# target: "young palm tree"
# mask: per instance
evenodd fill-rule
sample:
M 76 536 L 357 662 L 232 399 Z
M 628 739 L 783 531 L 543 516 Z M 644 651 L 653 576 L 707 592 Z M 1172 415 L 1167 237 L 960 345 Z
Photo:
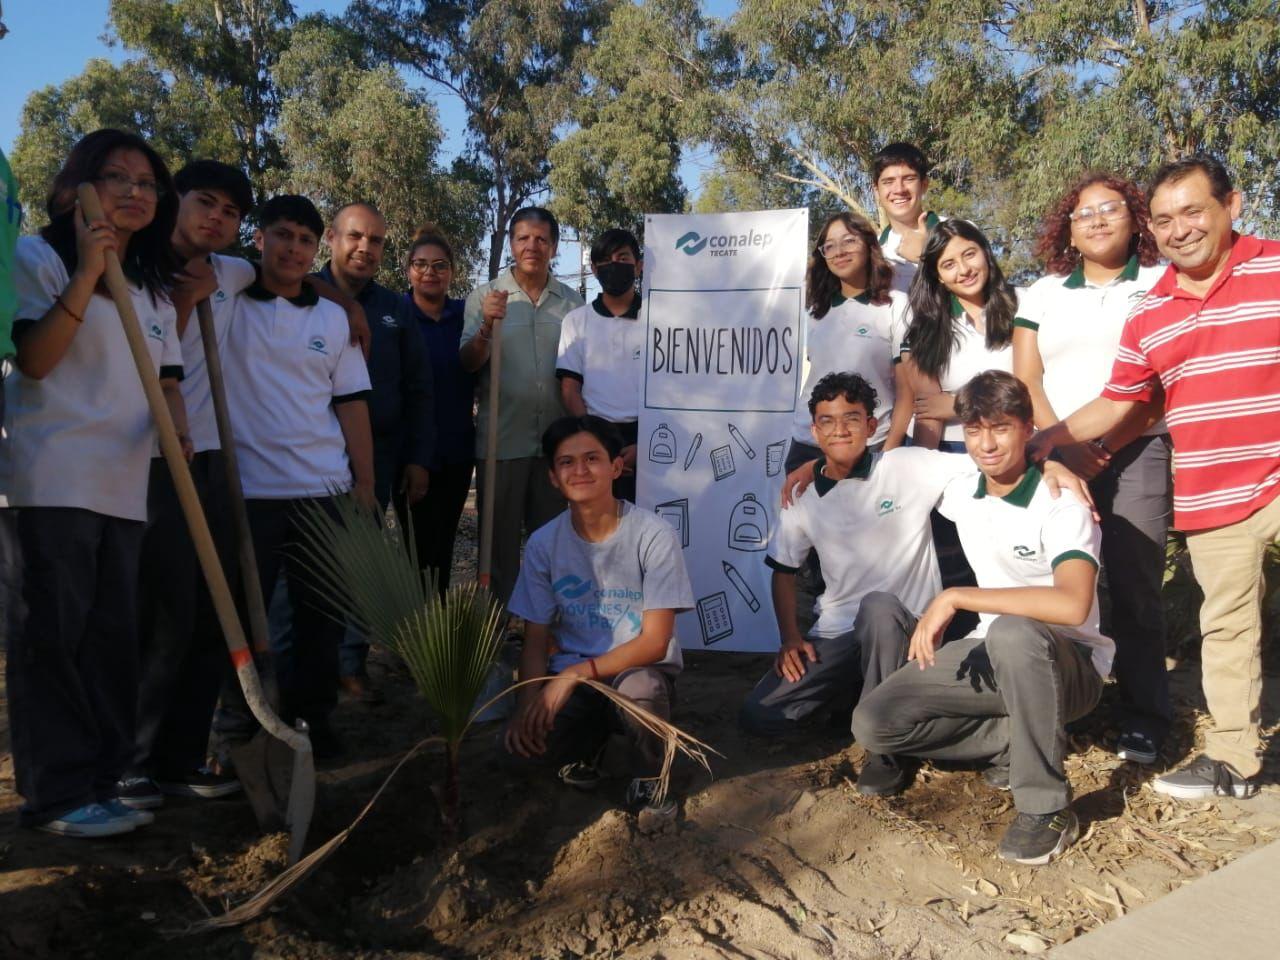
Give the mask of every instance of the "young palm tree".
M 443 601 L 419 567 L 411 531 L 405 537 L 397 524 L 384 522 L 350 497 L 338 497 L 332 514 L 313 504 L 303 509 L 301 557 L 319 578 L 336 616 L 350 621 L 372 641 L 387 645 L 405 662 L 419 691 L 437 715 L 446 760 L 442 806 L 443 824 L 447 840 L 456 840 L 460 833 L 459 751 L 466 732 L 488 704 L 477 704 L 500 648 L 505 620 L 500 602 L 475 582 L 451 585 Z M 659 800 L 664 793 L 676 752 L 682 752 L 707 767 L 703 744 L 637 706 L 607 684 L 581 680 L 622 707 L 665 743 L 665 761 L 659 780 Z

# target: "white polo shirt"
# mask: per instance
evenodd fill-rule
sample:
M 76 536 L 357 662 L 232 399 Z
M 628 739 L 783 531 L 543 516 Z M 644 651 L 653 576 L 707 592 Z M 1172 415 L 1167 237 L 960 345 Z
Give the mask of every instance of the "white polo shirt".
M 582 383 L 582 397 L 589 413 L 615 423 L 636 422 L 639 414 L 640 388 L 644 351 L 644 327 L 638 318 L 642 299 L 636 294 L 628 310 L 622 316 L 612 316 L 599 295 L 593 302 L 571 310 L 562 321 L 556 365 L 557 379 L 569 377 Z
M 187 415 L 189 434 L 196 452 L 221 449 L 202 337 L 197 316 L 194 310 L 181 337 L 185 373 L 181 388 Z M 247 260 L 214 254 L 209 259 L 219 286 L 209 299 L 216 339 L 221 356 L 234 309 L 236 295 L 253 283 L 256 274 L 254 265 Z
M 808 400 L 818 381 L 832 372 L 851 372 L 861 375 L 876 390 L 877 404 L 874 413 L 878 421 L 876 433 L 868 442 L 881 444 L 888 435 L 895 396 L 894 367 L 898 361 L 905 335 L 908 309 L 906 296 L 893 289 L 887 304 L 872 304 L 865 293 L 849 300 L 837 294 L 828 313 L 820 319 L 806 317 L 806 342 L 808 373 L 797 399 L 793 425 L 793 439 L 811 445 L 815 442 L 810 428 L 812 420 L 808 410 Z
M 905 294 L 909 292 L 910 286 L 918 269 L 918 264 L 903 257 L 898 253 L 902 235 L 895 232 L 891 226 L 886 226 L 880 234 L 879 241 L 884 254 L 894 269 L 893 289 Z M 947 218 L 932 212 L 926 212 L 926 226 L 930 230 Z
M 16 367 L 5 380 L 5 429 L 0 445 L 0 491 L 9 507 L 71 507 L 129 520 L 146 521 L 149 467 L 156 430 L 117 310 L 109 297 L 94 293 L 65 355 L 42 381 L 27 377 Z M 17 324 L 42 319 L 71 280 L 61 258 L 45 240 L 35 235 L 18 238 L 13 273 L 17 297 Z M 133 288 L 130 295 L 153 365 L 162 377 L 182 378 L 182 360 L 174 310 L 168 299 L 153 299 L 143 288 Z
M 897 596 L 913 613 L 921 613 L 941 588 L 929 517 L 949 482 L 960 476 L 972 488 L 978 470 L 966 454 L 949 454 L 917 447 L 901 447 L 887 452 L 865 454 L 848 477 L 836 483 L 820 473 L 792 506 L 781 511 L 765 561 L 774 570 L 797 573 L 812 548 L 817 550 L 826 587 L 814 606 L 817 618 L 810 635 L 834 638 L 852 629 L 862 599 L 870 592 L 883 591 Z
M 238 295 L 222 352 L 230 413 L 244 491 L 247 498 L 274 499 L 321 497 L 351 489 L 352 477 L 345 441 L 333 404 L 367 397 L 371 385 L 360 347 L 350 345 L 348 322 L 340 306 L 319 299 L 313 288 L 305 285 L 297 298 L 276 297 L 256 283 Z
M 958 300 L 953 296 L 951 300 L 952 323 L 958 335 L 957 346 L 939 380 L 940 389 L 945 392 L 955 393 L 977 374 L 990 370 L 996 370 L 1013 373 L 1012 342 L 996 350 L 992 350 L 987 347 L 985 334 L 978 331 Z M 963 425 L 956 421 L 946 423 L 942 440 L 962 443 L 964 439 Z M 909 346 L 904 346 L 904 353 L 909 351 Z
M 1135 255 L 1117 278 L 1101 286 L 1086 280 L 1082 266 L 1066 276 L 1046 276 L 1034 282 L 1023 299 L 1015 325 L 1033 331 L 1044 367 L 1043 387 L 1056 416 L 1061 420 L 1099 396 L 1111 373 L 1125 320 L 1167 268 L 1162 266 L 1140 267 Z M 1168 432 L 1163 420 L 1146 430 L 1147 436 Z
M 961 543 L 980 588 L 1052 587 L 1054 567 L 1069 559 L 1083 559 L 1099 567 L 1101 532 L 1087 508 L 1070 491 L 1060 490 L 1057 499 L 1050 494 L 1038 468 L 1031 468 L 1015 489 L 1002 498 L 987 495 L 985 476 L 955 479 L 947 486 L 937 510 L 956 523 Z M 1052 625 L 1055 630 L 1090 647 L 1095 668 L 1104 679 L 1110 673 L 1115 644 L 1101 632 L 1096 584 L 1091 609 L 1084 623 L 1075 627 Z M 984 637 L 997 614 L 982 613 L 972 637 Z

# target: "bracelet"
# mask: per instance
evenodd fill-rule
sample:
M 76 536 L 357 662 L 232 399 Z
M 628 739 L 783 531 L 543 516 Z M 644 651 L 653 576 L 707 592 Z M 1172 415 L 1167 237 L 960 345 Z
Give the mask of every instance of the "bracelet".
M 592 679 L 598 681 L 600 680 L 600 675 L 594 658 L 590 658 L 587 662 L 591 670 Z
M 66 314 L 78 323 L 83 323 L 83 317 L 77 314 L 70 309 L 63 300 L 60 295 L 55 295 L 55 304 L 61 308 Z
M 487 332 L 483 324 L 477 329 L 477 335 L 486 342 L 491 340 L 492 336 L 491 332 Z

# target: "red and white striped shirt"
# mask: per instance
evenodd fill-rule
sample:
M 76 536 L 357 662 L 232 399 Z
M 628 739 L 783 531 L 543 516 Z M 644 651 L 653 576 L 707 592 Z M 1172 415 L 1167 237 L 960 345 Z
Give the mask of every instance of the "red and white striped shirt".
M 1227 266 L 1202 298 L 1178 287 L 1176 270 L 1172 265 L 1127 318 L 1110 379 L 1102 395 L 1117 401 L 1144 401 L 1152 397 L 1154 377 L 1159 376 L 1165 392 L 1166 419 L 1174 446 L 1174 526 L 1188 532 L 1239 522 L 1280 494 L 1280 242 L 1236 235 Z

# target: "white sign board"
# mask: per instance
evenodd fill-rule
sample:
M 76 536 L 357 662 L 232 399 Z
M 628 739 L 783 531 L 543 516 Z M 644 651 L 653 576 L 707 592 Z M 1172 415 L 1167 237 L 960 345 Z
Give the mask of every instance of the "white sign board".
M 639 506 L 656 512 L 678 529 L 698 608 L 678 618 L 677 633 L 685 647 L 751 651 L 774 651 L 779 643 L 764 552 L 777 521 L 783 467 L 804 358 L 803 287 L 808 239 L 808 211 L 803 209 L 708 215 L 651 215 L 646 217 L 643 320 L 646 332 L 637 460 Z

